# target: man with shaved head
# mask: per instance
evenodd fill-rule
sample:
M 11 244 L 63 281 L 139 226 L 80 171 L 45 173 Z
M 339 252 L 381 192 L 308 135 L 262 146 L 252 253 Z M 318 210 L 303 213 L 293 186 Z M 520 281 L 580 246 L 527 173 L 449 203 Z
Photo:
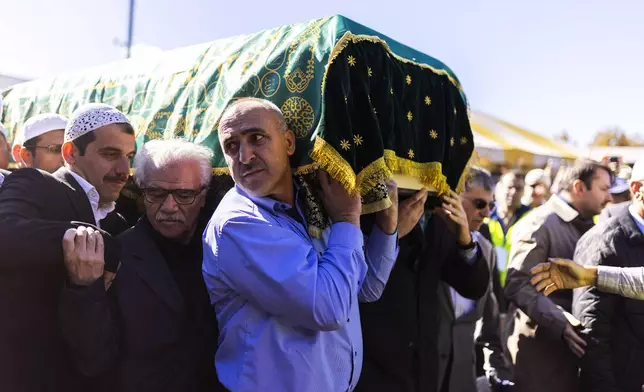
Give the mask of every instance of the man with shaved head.
M 236 101 L 223 113 L 219 127 L 219 141 L 235 184 L 222 200 L 204 234 L 204 276 L 219 323 L 221 333 L 215 363 L 221 383 L 231 391 L 353 391 L 360 375 L 363 351 L 358 301 L 375 301 L 380 297 L 396 259 L 398 212 L 396 183 L 388 182 L 392 207 L 378 213 L 370 236 L 365 238 L 360 229 L 361 200 L 359 195 L 349 193 L 325 171 L 318 172 L 322 201 L 331 223 L 318 239 L 308 233 L 301 199 L 304 195 L 293 180 L 289 159 L 295 152 L 295 135 L 289 130 L 279 109 L 268 101 L 251 98 Z

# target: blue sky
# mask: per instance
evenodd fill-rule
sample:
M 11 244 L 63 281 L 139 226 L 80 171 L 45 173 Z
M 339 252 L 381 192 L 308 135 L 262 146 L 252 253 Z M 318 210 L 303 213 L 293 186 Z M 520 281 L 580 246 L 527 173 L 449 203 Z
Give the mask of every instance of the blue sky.
M 462 82 L 472 107 L 549 136 L 566 129 L 582 144 L 590 141 L 596 130 L 616 125 L 628 132 L 644 134 L 644 1 L 636 0 L 544 0 L 538 1 L 484 0 L 373 0 L 326 0 L 319 2 L 292 1 L 137 0 L 134 39 L 135 43 L 170 49 L 256 31 L 331 14 L 342 14 L 441 60 L 453 69 Z M 0 4 L 0 27 L 3 37 L 0 41 L 0 73 L 31 77 L 74 70 L 123 58 L 124 50 L 113 44 L 116 37 L 124 42 L 126 35 L 128 0 L 3 0 Z

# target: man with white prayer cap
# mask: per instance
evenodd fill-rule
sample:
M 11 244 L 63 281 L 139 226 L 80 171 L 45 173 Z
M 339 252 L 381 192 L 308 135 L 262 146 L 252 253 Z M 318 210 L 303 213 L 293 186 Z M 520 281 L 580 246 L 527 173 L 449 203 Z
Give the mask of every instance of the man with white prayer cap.
M 65 264 L 71 262 L 90 265 L 102 254 L 106 262 L 99 267 L 107 272 L 117 271 L 120 250 L 117 242 L 111 237 L 127 229 L 124 219 L 114 212 L 115 202 L 128 177 L 130 162 L 136 152 L 134 131 L 127 117 L 114 107 L 102 104 L 87 104 L 75 110 L 65 129 L 62 153 L 65 165 L 52 174 L 31 167 L 16 171 L 6 178 L 0 190 L 0 304 L 1 323 L 0 330 L 0 389 L 15 392 L 40 391 L 71 392 L 89 390 L 79 375 L 75 373 L 60 329 L 57 311 L 59 295 L 64 287 L 83 286 L 77 282 L 66 277 Z M 63 253 L 63 237 L 74 242 L 74 248 Z
M 18 162 L 22 162 L 24 167 L 29 167 L 43 170 L 52 173 L 62 167 L 64 163 L 62 156 L 62 148 L 64 136 L 64 131 L 68 123 L 68 119 L 62 115 L 51 113 L 43 113 L 35 116 L 26 121 L 22 129 L 22 139 Z

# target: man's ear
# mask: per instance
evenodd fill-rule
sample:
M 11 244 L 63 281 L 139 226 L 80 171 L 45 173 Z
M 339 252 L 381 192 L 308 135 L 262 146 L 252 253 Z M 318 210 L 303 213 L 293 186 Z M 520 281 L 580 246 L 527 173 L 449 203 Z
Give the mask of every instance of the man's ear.
M 20 159 L 20 161 L 26 165 L 27 167 L 31 167 L 33 163 L 33 156 L 31 152 L 27 148 L 23 147 L 19 150 L 19 151 L 18 155 Z
M 70 142 L 65 142 L 62 147 L 62 153 L 63 159 L 69 164 L 75 164 L 79 153 L 77 148 L 76 147 L 73 143 L 74 142 L 68 141 Z
M 581 194 L 585 191 L 587 190 L 586 186 L 582 180 L 578 179 L 576 181 L 575 179 L 572 185 L 572 193 L 575 194 Z
M 296 138 L 294 133 L 290 129 L 285 132 L 284 136 L 286 144 L 287 150 L 288 155 L 291 156 L 295 153 L 295 142 Z

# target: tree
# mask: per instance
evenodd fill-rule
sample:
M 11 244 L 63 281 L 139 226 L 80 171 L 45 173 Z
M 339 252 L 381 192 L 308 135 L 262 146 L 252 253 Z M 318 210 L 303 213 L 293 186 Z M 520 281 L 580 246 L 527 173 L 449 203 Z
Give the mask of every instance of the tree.
M 591 145 L 594 146 L 608 146 L 612 147 L 635 146 L 640 146 L 644 145 L 641 140 L 637 137 L 633 138 L 628 136 L 623 130 L 617 127 L 616 127 L 598 131 L 595 135 L 594 139 Z

